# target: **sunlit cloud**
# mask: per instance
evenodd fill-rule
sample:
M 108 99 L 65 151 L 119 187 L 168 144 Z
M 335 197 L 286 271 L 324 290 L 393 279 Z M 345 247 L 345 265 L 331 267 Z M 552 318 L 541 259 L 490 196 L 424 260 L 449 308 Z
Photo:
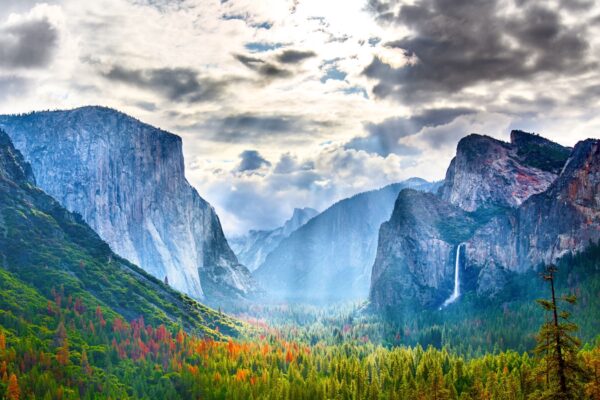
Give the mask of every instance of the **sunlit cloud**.
M 288 218 L 294 207 L 323 208 L 344 197 L 416 175 L 431 180 L 441 179 L 459 138 L 474 131 L 506 139 L 511 127 L 536 131 L 571 146 L 579 139 L 597 135 L 600 120 L 593 108 L 600 104 L 600 77 L 598 71 L 600 5 L 590 2 L 551 1 L 544 3 L 503 0 L 446 2 L 427 0 L 332 0 L 268 1 L 238 0 L 163 0 L 31 1 L 5 1 L 0 12 L 0 112 L 8 113 L 96 104 L 113 107 L 182 136 L 188 179 L 217 210 L 228 235 L 254 228 L 273 228 Z

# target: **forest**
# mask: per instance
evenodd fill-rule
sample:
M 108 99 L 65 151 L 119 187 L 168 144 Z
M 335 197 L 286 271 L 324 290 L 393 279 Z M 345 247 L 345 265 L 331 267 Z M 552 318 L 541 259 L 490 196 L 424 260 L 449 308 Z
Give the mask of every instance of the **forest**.
M 478 327 L 484 337 L 462 336 L 473 321 L 456 316 L 441 325 L 430 325 L 424 332 L 440 331 L 439 341 L 424 333 L 419 336 L 426 344 L 415 343 L 407 327 L 384 325 L 357 305 L 339 308 L 338 317 L 330 317 L 331 313 L 308 309 L 276 308 L 253 318 L 247 309 L 242 335 L 235 339 L 219 336 L 187 334 L 181 326 L 152 325 L 139 318 L 128 322 L 96 303 L 73 295 L 62 287 L 52 287 L 47 298 L 9 272 L 0 269 L 0 391 L 5 399 L 91 399 L 96 398 L 235 399 L 485 399 L 600 398 L 600 339 L 591 337 L 590 332 L 597 331 L 598 320 L 586 321 L 579 305 L 584 300 L 587 307 L 596 306 L 598 289 L 596 279 L 598 245 L 585 253 L 564 259 L 552 277 L 557 283 L 556 300 L 553 304 L 548 282 L 540 278 L 541 286 L 547 289 L 540 303 L 514 305 L 514 314 L 499 313 L 501 320 L 518 323 L 520 331 L 511 332 L 511 326 L 493 318 Z M 563 344 L 562 355 L 569 368 L 565 371 L 568 395 L 561 397 L 559 368 L 555 362 L 557 352 L 551 343 L 557 333 Z M 520 352 L 510 349 L 513 344 L 506 340 L 504 348 L 498 349 L 499 338 L 522 335 L 522 346 L 530 344 L 530 333 L 533 339 L 532 347 Z M 555 327 L 550 317 L 555 307 L 560 321 Z M 369 335 L 374 331 L 396 333 L 391 337 Z M 533 320 L 520 318 L 532 310 Z M 585 270 L 588 279 L 574 278 Z M 530 321 L 540 321 L 539 325 L 531 326 Z M 577 337 L 585 337 L 583 345 Z M 488 350 L 493 342 L 496 350 Z

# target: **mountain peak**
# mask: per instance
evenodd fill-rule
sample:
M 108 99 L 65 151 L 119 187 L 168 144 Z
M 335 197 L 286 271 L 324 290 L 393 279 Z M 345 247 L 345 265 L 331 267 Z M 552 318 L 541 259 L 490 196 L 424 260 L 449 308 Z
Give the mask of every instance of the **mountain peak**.
M 293 213 L 291 218 L 284 223 L 283 228 L 283 232 L 284 236 L 288 236 L 294 231 L 307 222 L 319 213 L 316 209 L 308 208 L 294 208 Z
M 545 191 L 554 180 L 566 162 L 571 150 L 541 137 L 521 131 L 512 131 L 510 144 L 490 137 L 472 133 L 459 141 L 456 155 L 447 171 L 445 182 L 440 192 L 442 198 L 468 211 L 473 211 L 482 206 L 493 205 L 504 207 L 516 207 L 532 195 Z
M 530 133 L 519 130 L 513 130 L 511 133 L 511 144 L 516 155 L 521 163 L 540 170 L 557 174 L 561 171 L 571 153 L 572 149 L 561 145 L 534 133 Z

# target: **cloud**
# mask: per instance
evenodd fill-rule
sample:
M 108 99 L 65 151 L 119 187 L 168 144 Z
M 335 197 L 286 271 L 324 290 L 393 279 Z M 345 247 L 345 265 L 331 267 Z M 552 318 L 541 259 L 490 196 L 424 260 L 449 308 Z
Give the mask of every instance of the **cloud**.
M 260 169 L 264 167 L 270 167 L 271 163 L 261 156 L 259 152 L 255 150 L 245 150 L 239 155 L 240 159 L 240 163 L 236 169 L 237 172 L 246 172 L 255 171 Z
M 429 151 L 442 150 L 453 150 L 459 140 L 463 137 L 471 133 L 476 133 L 483 134 L 504 140 L 508 139 L 507 135 L 510 130 L 510 123 L 512 119 L 504 114 L 482 112 L 484 113 L 467 113 L 459 116 L 448 123 L 437 125 L 424 127 L 422 131 L 418 134 L 418 139 L 423 142 Z
M 285 152 L 287 153 L 282 154 L 275 168 L 274 172 L 281 174 L 290 174 L 299 171 L 309 171 L 314 169 L 315 165 L 314 161 L 308 161 L 300 162 L 297 156 L 294 155 L 289 152 Z
M 29 87 L 29 82 L 25 78 L 18 76 L 12 75 L 7 76 L 0 76 L 0 101 L 11 97 L 22 96 Z
M 278 137 L 295 137 L 303 135 L 318 136 L 320 129 L 332 126 L 332 123 L 328 121 L 316 121 L 308 120 L 301 116 L 283 115 L 265 115 L 248 113 L 229 115 L 221 118 L 215 117 L 196 127 L 208 132 L 213 132 L 210 137 L 214 140 L 224 142 L 237 142 L 256 143 L 271 140 Z
M 227 85 L 226 81 L 209 78 L 200 78 L 196 70 L 185 68 L 131 69 L 119 66 L 114 66 L 103 76 L 108 79 L 156 92 L 173 101 L 194 103 L 208 101 L 217 99 L 223 92 Z
M 409 5 L 402 5 L 392 19 L 394 23 L 410 29 L 412 33 L 400 39 L 386 43 L 386 47 L 400 49 L 405 54 L 406 62 L 403 66 L 393 66 L 376 56 L 363 72 L 367 76 L 378 81 L 372 92 L 379 97 L 390 97 L 406 101 L 421 101 L 428 100 L 441 93 L 452 93 L 482 82 L 492 82 L 510 79 L 525 80 L 544 72 L 556 75 L 575 75 L 592 68 L 595 64 L 589 57 L 589 46 L 586 24 L 567 24 L 559 12 L 533 2 L 516 5 L 516 10 L 508 14 L 499 0 L 421 0 Z M 387 20 L 392 9 L 388 3 L 371 2 L 379 17 L 384 15 Z
M 202 192 L 210 192 L 213 203 L 217 205 L 220 217 L 228 234 L 233 235 L 243 234 L 249 229 L 271 229 L 281 225 L 291 214 L 294 207 L 310 207 L 321 210 L 342 199 L 360 192 L 381 187 L 392 182 L 397 182 L 406 178 L 415 170 L 414 163 L 404 163 L 402 159 L 394 155 L 384 158 L 335 146 L 331 146 L 308 157 L 302 157 L 290 152 L 281 156 L 274 169 L 260 160 L 266 160 L 259 154 L 247 153 L 250 160 L 246 173 L 240 173 L 238 169 L 246 169 L 240 165 L 232 171 L 211 170 L 196 176 L 206 190 Z M 409 165 L 413 166 L 411 170 L 407 171 Z
M 9 22 L 0 27 L 0 66 L 11 68 L 40 68 L 48 66 L 52 60 L 58 45 L 59 36 L 57 27 L 44 15 L 35 14 L 31 14 L 25 18 L 9 19 Z
M 244 65 L 248 68 L 256 72 L 261 76 L 267 79 L 286 78 L 292 75 L 291 71 L 285 69 L 268 62 L 256 57 L 252 57 L 244 55 L 238 54 L 233 56 Z
M 379 155 L 385 157 L 393 153 L 401 155 L 418 155 L 421 151 L 417 148 L 400 143 L 400 139 L 417 134 L 425 127 L 431 127 L 448 124 L 458 117 L 475 113 L 476 109 L 464 108 L 441 108 L 437 109 L 429 109 L 407 118 L 401 117 L 389 118 L 380 123 L 366 123 L 365 128 L 369 134 L 365 137 L 356 137 L 346 143 L 345 148 L 350 149 L 361 150 Z
M 287 64 L 295 64 L 304 61 L 305 59 L 315 57 L 316 53 L 312 51 L 305 51 L 293 50 L 289 49 L 291 50 L 286 50 L 281 53 L 277 56 L 277 60 L 282 63 Z

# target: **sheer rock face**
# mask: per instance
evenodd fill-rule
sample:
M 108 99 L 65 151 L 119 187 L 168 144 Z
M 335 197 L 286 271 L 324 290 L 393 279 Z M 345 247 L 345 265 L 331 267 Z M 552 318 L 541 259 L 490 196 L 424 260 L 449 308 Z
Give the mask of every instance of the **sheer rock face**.
M 457 248 L 463 236 L 468 235 L 474 222 L 465 211 L 449 203 L 430 193 L 424 193 L 407 189 L 400 192 L 391 219 L 382 224 L 379 233 L 379 241 L 371 279 L 370 299 L 377 308 L 402 308 L 414 305 L 432 307 L 440 304 L 451 294 L 453 287 L 454 264 Z M 454 227 L 460 227 L 456 232 Z
M 473 281 L 472 289 L 480 296 L 493 297 L 504 288 L 508 274 L 528 272 L 542 263 L 550 263 L 569 252 L 580 252 L 592 241 L 600 241 L 600 141 L 588 140 L 578 143 L 574 149 L 565 148 L 537 136 L 514 130 L 510 144 L 479 135 L 472 135 L 462 140 L 437 199 L 428 199 L 404 191 L 400 193 L 392 218 L 381 226 L 377 256 L 373 268 L 370 299 L 377 309 L 400 306 L 411 301 L 419 307 L 438 306 L 449 293 L 454 275 L 452 267 L 458 244 L 465 243 L 464 259 L 460 270 Z
M 167 277 L 170 285 L 196 298 L 211 302 L 249 294 L 256 289 L 247 269 L 238 263 L 223 234 L 219 220 L 214 210 L 185 179 L 181 138 L 143 123 L 111 109 L 96 107 L 85 107 L 69 111 L 43 112 L 17 116 L 0 116 L 0 123 L 31 165 L 39 186 L 56 199 L 70 211 L 77 212 L 116 252 L 160 279 Z
M 372 265 L 376 255 L 378 230 L 381 224 L 390 217 L 396 197 L 402 188 L 411 187 L 421 190 L 433 190 L 437 186 L 420 179 L 412 179 L 405 182 L 387 186 L 381 189 L 356 195 L 338 202 L 313 218 L 282 241 L 266 258 L 263 264 L 253 273 L 271 297 L 278 298 L 308 301 L 333 301 L 341 299 L 363 299 L 368 295 Z
M 568 149 L 539 137 L 519 131 L 513 131 L 511 135 L 511 143 L 502 142 L 489 137 L 473 134 L 462 139 L 458 144 L 456 157 L 452 161 L 446 175 L 445 181 L 440 192 L 442 198 L 468 211 L 474 211 L 483 206 L 494 205 L 508 207 L 517 207 L 532 195 L 545 191 L 556 178 L 558 172 L 556 165 L 564 164 L 569 153 Z M 545 157 L 544 152 L 556 151 L 556 163 L 535 161 Z
M 589 139 L 577 144 L 562 173 L 546 192 L 532 197 L 519 209 L 519 219 L 517 248 L 520 265 L 550 263 L 567 253 L 580 251 L 589 245 L 590 241 L 597 242 L 600 238 L 600 141 Z
M 240 262 L 246 266 L 251 271 L 256 270 L 265 260 L 268 254 L 276 248 L 282 240 L 288 237 L 293 232 L 305 224 L 319 212 L 311 208 L 294 209 L 292 217 L 284 223 L 284 225 L 273 230 L 252 230 L 246 235 L 229 239 L 230 246 L 236 254 Z

